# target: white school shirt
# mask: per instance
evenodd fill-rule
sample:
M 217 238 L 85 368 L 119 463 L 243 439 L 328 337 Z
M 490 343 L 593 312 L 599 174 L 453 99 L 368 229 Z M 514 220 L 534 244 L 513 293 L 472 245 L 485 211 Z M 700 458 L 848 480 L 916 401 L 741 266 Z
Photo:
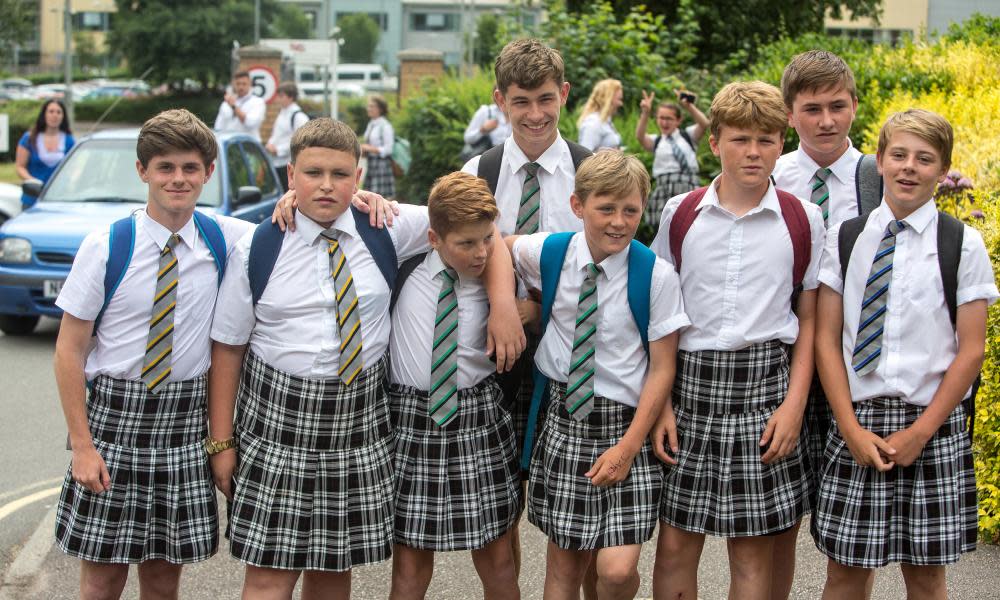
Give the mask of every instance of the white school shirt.
M 266 114 L 266 105 L 263 99 L 252 93 L 248 93 L 244 96 L 237 98 L 236 106 L 245 112 L 245 120 L 241 121 L 235 114 L 233 109 L 225 100 L 221 103 L 214 126 L 215 130 L 219 132 L 230 132 L 245 133 L 260 141 L 260 129 Z
M 473 116 L 464 134 L 464 141 L 468 144 L 474 144 L 480 141 L 482 135 L 481 129 L 483 125 L 487 120 L 494 119 L 498 121 L 497 127 L 492 130 L 487 134 L 490 138 L 492 146 L 500 145 L 511 136 L 511 126 L 507 120 L 506 116 L 495 103 L 490 105 L 481 105 Z
M 827 201 L 829 213 L 826 227 L 831 227 L 858 215 L 856 183 L 856 173 L 857 163 L 862 153 L 853 147 L 848 138 L 849 148 L 829 167 L 832 171 L 826 182 L 830 195 Z M 811 181 L 815 173 L 821 167 L 800 147 L 782 156 L 778 160 L 772 175 L 778 188 L 793 194 L 805 201 L 811 203 Z
M 293 102 L 288 106 L 280 110 L 275 119 L 268 143 L 274 145 L 277 152 L 274 156 L 273 162 L 276 167 L 286 166 L 290 159 L 290 140 L 295 130 L 308 122 L 309 118 L 302 110 L 297 103 Z
M 439 254 L 433 250 L 412 272 L 400 294 L 392 316 L 392 329 L 389 343 L 391 362 L 390 376 L 392 382 L 427 391 L 430 385 L 432 346 L 441 282 L 436 276 L 445 266 Z M 458 306 L 458 388 L 472 388 L 495 371 L 495 365 L 486 354 L 486 326 L 489 314 L 489 305 L 486 291 L 481 280 L 477 278 L 465 278 L 460 274 L 454 285 Z
M 670 142 L 663 137 L 655 148 L 652 172 L 654 178 L 667 173 L 681 173 L 681 167 L 674 156 Z M 668 137 L 672 138 L 678 146 L 695 173 L 699 172 L 696 151 L 680 134 L 679 130 L 675 129 Z M 691 125 L 684 129 L 691 138 L 693 143 L 697 145 L 699 138 L 694 137 L 698 125 Z M 655 145 L 657 135 L 647 135 L 648 142 Z
M 570 198 L 574 189 L 575 170 L 569 148 L 559 134 L 554 143 L 535 161 L 540 165 L 537 176 L 540 187 L 540 231 L 560 232 L 571 231 L 583 231 L 583 222 L 571 211 Z M 517 217 L 526 173 L 523 166 L 530 162 L 512 136 L 505 141 L 495 197 L 500 214 L 497 225 L 503 236 L 515 234 Z M 477 176 L 481 156 L 475 156 L 465 164 L 462 171 Z
M 252 352 L 276 369 L 302 378 L 335 379 L 338 371 L 340 339 L 337 323 L 335 294 L 330 273 L 328 244 L 321 234 L 340 232 L 339 239 L 353 276 L 361 324 L 362 358 L 366 368 L 374 365 L 387 349 L 390 325 L 388 311 L 390 289 L 356 229 L 353 216 L 348 209 L 327 230 L 298 211 L 295 215 L 296 230 L 285 234 L 279 254 L 267 286 L 257 304 L 253 306 L 248 277 L 248 262 L 252 232 L 242 238 L 232 253 L 216 306 L 216 314 L 211 333 L 212 340 L 231 345 L 249 344 Z M 428 224 L 426 207 L 400 204 L 400 212 L 389 231 L 399 261 L 428 250 L 427 234 Z
M 378 156 L 384 158 L 392 156 L 392 152 L 395 139 L 393 127 L 384 116 L 380 116 L 367 124 L 363 137 L 365 143 L 378 147 Z
M 86 357 L 85 372 L 88 381 L 102 374 L 118 379 L 136 380 L 140 378 L 152 313 L 160 254 L 171 234 L 168 229 L 151 218 L 142 209 L 135 217 L 135 244 L 131 260 L 121 281 L 102 318 L 94 346 Z M 167 382 L 183 381 L 202 375 L 210 366 L 210 345 L 209 334 L 218 286 L 218 271 L 210 249 L 199 233 L 192 217 L 178 232 L 182 241 L 173 249 L 178 262 L 178 274 L 171 371 Z M 90 233 L 83 241 L 55 305 L 85 322 L 95 320 L 103 304 L 105 291 L 104 284 L 109 247 L 110 227 Z M 225 237 L 228 254 L 242 236 L 253 227 L 251 223 L 230 217 L 215 216 Z
M 695 209 L 700 212 L 683 240 L 680 279 L 685 306 L 692 325 L 680 333 L 679 348 L 686 351 L 717 350 L 738 350 L 760 342 L 778 340 L 792 345 L 798 337 L 798 321 L 791 307 L 793 251 L 790 235 L 781 212 L 774 186 L 770 185 L 759 205 L 739 218 L 720 206 L 717 191 L 718 177 Z M 803 201 L 811 231 L 811 257 L 803 279 L 803 290 L 818 288 L 818 275 L 825 234 L 821 210 L 813 204 Z M 674 264 L 669 245 L 669 229 L 673 214 L 687 193 L 668 200 L 661 217 L 660 228 L 650 247 L 661 257 Z
M 595 344 L 595 394 L 632 407 L 637 406 L 649 362 L 628 304 L 628 248 L 598 263 L 604 272 L 598 274 L 596 283 L 598 306 L 597 340 Z M 594 261 L 583 233 L 576 233 L 569 243 L 549 321 L 535 356 L 535 362 L 541 372 L 552 381 L 567 382 L 580 288 L 586 276 L 586 266 Z M 647 332 L 649 341 L 654 342 L 689 324 L 681 297 L 677 275 L 666 262 L 658 259 L 654 266 L 650 290 L 650 318 Z M 514 244 L 513 255 L 517 271 L 530 288 L 541 289 L 540 261 L 542 246 L 549 233 L 537 233 L 519 238 Z
M 594 152 L 603 148 L 611 148 L 618 149 L 621 145 L 621 137 L 615 128 L 610 118 L 605 121 L 601 121 L 599 113 L 594 112 L 587 115 L 580 124 L 578 134 L 579 144 Z
M 929 405 L 947 369 L 958 353 L 957 336 L 949 317 L 937 257 L 938 212 L 931 200 L 904 219 L 906 227 L 897 234 L 882 345 L 882 353 L 876 370 L 859 378 L 851 367 L 865 286 L 877 248 L 893 215 L 885 202 L 871 213 L 854 246 L 848 266 L 846 287 L 842 279 L 838 245 L 840 225 L 831 229 L 827 238 L 819 281 L 843 296 L 844 322 L 842 340 L 843 352 L 852 398 L 856 402 L 881 396 L 898 397 L 908 403 L 920 406 Z M 980 233 L 966 224 L 964 231 L 958 274 L 956 305 L 984 299 L 991 305 L 999 296 L 991 263 Z

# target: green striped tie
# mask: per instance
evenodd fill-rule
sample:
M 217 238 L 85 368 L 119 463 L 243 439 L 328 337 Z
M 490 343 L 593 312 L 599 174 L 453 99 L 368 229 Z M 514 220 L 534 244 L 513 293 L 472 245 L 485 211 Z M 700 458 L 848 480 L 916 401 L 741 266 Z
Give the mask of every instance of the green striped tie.
M 567 412 L 578 421 L 584 420 L 593 408 L 595 365 L 594 357 L 595 351 L 595 340 L 598 317 L 598 296 L 596 286 L 596 278 L 602 269 L 591 262 L 587 267 L 587 274 L 580 289 L 575 327 L 575 333 L 568 376 L 565 403 Z
M 178 283 L 178 262 L 173 250 L 180 241 L 179 235 L 172 234 L 160 254 L 155 295 L 141 378 L 151 393 L 156 394 L 171 373 L 171 359 L 174 328 L 174 316 Z
M 458 302 L 454 287 L 457 275 L 453 269 L 444 268 L 436 276 L 441 282 L 438 299 L 431 353 L 432 359 L 428 410 L 431 417 L 439 426 L 444 427 L 456 416 L 458 408 L 458 352 Z
M 824 224 L 826 224 L 829 216 L 829 190 L 826 182 L 832 171 L 830 168 L 818 168 L 810 182 L 811 192 L 810 201 L 822 209 Z
M 324 234 L 323 237 L 327 240 L 330 269 L 335 291 L 339 334 L 341 342 L 340 349 L 340 363 L 338 375 L 345 386 L 349 386 L 363 369 L 362 350 L 362 339 L 357 297 L 352 274 L 347 260 L 338 240 Z
M 540 208 L 540 188 L 536 173 L 540 166 L 536 161 L 523 165 L 526 172 L 518 213 L 515 234 L 520 235 L 532 234 L 539 231 Z

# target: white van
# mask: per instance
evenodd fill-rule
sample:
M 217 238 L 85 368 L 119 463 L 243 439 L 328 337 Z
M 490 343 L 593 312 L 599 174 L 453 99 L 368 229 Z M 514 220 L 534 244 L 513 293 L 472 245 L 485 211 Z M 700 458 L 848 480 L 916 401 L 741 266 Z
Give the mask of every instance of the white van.
M 348 90 L 359 86 L 367 91 L 397 91 L 398 81 L 396 77 L 388 76 L 380 64 L 357 64 L 348 63 L 338 65 L 336 69 L 338 86 Z M 296 83 L 302 88 L 304 84 L 317 83 L 322 83 L 323 77 L 321 68 L 308 65 L 296 65 L 295 70 Z

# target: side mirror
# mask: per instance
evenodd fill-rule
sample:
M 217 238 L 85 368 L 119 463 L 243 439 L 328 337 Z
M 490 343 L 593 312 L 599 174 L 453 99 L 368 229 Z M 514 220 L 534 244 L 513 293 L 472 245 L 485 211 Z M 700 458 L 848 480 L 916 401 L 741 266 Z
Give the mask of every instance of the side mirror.
M 251 204 L 260 202 L 262 197 L 260 189 L 255 186 L 239 186 L 237 193 L 237 204 L 240 205 Z
M 22 191 L 26 194 L 37 198 L 39 196 L 44 185 L 41 181 L 33 179 L 28 179 L 22 185 Z

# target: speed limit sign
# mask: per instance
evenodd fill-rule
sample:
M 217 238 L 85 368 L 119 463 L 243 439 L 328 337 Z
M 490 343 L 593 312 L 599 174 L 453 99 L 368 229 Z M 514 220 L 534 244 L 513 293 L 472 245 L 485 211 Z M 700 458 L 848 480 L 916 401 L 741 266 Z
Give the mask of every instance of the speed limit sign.
M 264 99 L 265 103 L 270 103 L 273 99 L 276 93 L 278 83 L 277 78 L 273 70 L 265 66 L 260 65 L 256 65 L 248 68 L 252 89 L 252 93 Z

